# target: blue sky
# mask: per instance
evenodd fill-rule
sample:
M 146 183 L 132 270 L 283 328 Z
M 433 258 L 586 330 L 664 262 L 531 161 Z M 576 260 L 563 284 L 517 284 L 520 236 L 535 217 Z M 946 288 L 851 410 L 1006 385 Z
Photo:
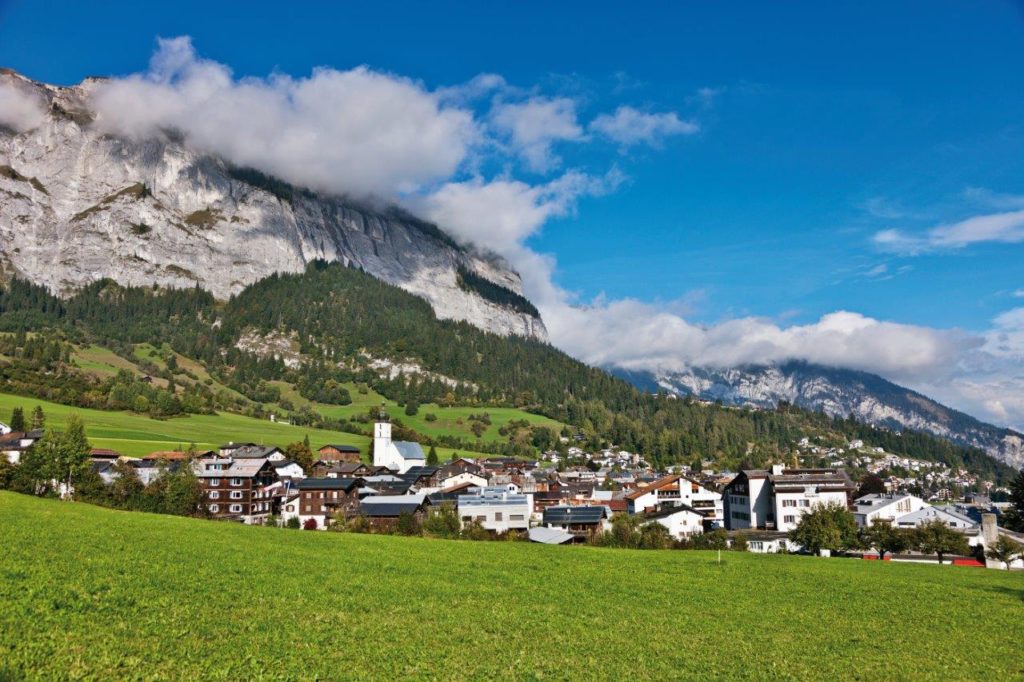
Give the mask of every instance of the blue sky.
M 480 74 L 497 74 L 528 97 L 570 99 L 581 134 L 548 144 L 546 168 L 509 154 L 481 154 L 472 172 L 542 186 L 571 171 L 615 180 L 599 191 L 584 191 L 520 240 L 524 249 L 556 258 L 552 281 L 576 302 L 635 300 L 706 327 L 753 316 L 779 326 L 812 325 L 836 310 L 945 332 L 957 328 L 990 342 L 995 319 L 1024 305 L 1024 236 L 944 242 L 928 231 L 971 218 L 1024 210 L 1024 6 L 1010 1 L 930 2 L 789 3 L 303 3 L 294 5 L 175 2 L 170 10 L 146 3 L 0 2 L 0 63 L 38 80 L 69 85 L 90 74 L 119 75 L 145 71 L 159 36 L 190 36 L 199 56 L 230 67 L 237 77 L 284 73 L 303 78 L 321 64 L 343 71 L 359 66 L 420 81 L 427 91 L 466 83 Z M 603 137 L 590 124 L 622 105 L 647 114 L 673 113 L 696 131 L 670 133 L 628 146 Z M 922 387 L 934 388 L 940 379 L 865 366 Z M 466 104 L 483 118 L 487 102 Z

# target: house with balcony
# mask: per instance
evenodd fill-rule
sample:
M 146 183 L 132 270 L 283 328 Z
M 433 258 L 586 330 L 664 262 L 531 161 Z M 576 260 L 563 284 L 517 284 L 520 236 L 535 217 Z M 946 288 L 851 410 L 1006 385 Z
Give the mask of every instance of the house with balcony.
M 686 476 L 680 475 L 669 475 L 659 479 L 626 495 L 627 509 L 630 514 L 638 514 L 662 509 L 667 505 L 685 505 L 702 514 L 708 521 L 722 524 L 724 520 L 724 510 L 723 495 Z

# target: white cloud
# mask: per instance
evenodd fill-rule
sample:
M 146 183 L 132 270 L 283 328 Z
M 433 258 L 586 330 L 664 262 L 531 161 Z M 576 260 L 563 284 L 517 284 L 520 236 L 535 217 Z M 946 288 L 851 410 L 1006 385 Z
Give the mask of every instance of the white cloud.
M 677 135 L 689 135 L 699 131 L 699 126 L 693 122 L 681 120 L 675 112 L 659 113 L 645 113 L 628 106 L 619 106 L 614 114 L 601 114 L 590 123 L 589 128 L 592 132 L 605 136 L 625 148 L 641 144 L 656 147 L 660 145 L 666 137 Z
M 568 98 L 553 98 L 535 97 L 522 102 L 496 104 L 491 114 L 493 124 L 497 130 L 508 136 L 512 146 L 521 156 L 529 169 L 539 172 L 546 172 L 560 165 L 561 159 L 552 152 L 552 145 L 561 141 L 580 141 L 584 139 L 584 132 L 577 119 L 575 102 Z
M 35 128 L 45 120 L 45 104 L 37 94 L 21 83 L 17 76 L 7 75 L 0 75 L 0 125 L 20 133 Z
M 446 184 L 430 195 L 414 202 L 411 206 L 461 241 L 477 244 L 507 257 L 518 254 L 524 240 L 536 233 L 548 219 L 569 214 L 580 196 L 597 196 L 613 191 L 624 178 L 614 169 L 603 177 L 593 177 L 577 171 L 570 171 L 558 178 L 542 185 L 531 185 L 514 179 L 498 179 L 486 181 L 480 178 Z
M 911 234 L 897 229 L 888 229 L 876 233 L 873 238 L 874 243 L 884 250 L 909 255 L 914 255 L 929 251 L 963 248 L 972 244 L 984 242 L 1017 243 L 1024 241 L 1024 210 L 1013 211 L 976 216 L 954 223 L 935 227 L 922 234 Z
M 438 96 L 412 80 L 360 67 L 346 71 L 318 68 L 307 79 L 276 75 L 266 78 L 234 79 L 227 66 L 197 57 L 188 37 L 161 40 L 147 73 L 107 82 L 96 90 L 93 101 L 101 128 L 130 136 L 146 136 L 162 129 L 177 129 L 192 144 L 240 165 L 252 166 L 296 184 L 338 193 L 388 195 L 413 191 L 450 177 L 460 166 L 480 134 L 471 112 L 442 104 Z
M 1014 298 L 1024 298 L 1024 289 L 1018 289 L 1011 293 Z

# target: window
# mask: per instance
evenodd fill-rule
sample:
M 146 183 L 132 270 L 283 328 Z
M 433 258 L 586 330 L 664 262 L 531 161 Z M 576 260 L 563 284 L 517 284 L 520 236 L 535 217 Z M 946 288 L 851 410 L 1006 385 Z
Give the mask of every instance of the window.
M 795 521 L 795 516 L 791 515 L 786 515 L 788 516 L 784 516 L 784 523 L 794 523 Z
M 213 504 L 209 506 L 209 508 L 210 512 L 215 514 L 219 512 L 219 505 L 215 504 Z
M 231 491 L 230 494 L 230 498 L 233 500 L 239 500 L 243 498 L 243 494 L 242 491 Z
M 305 510 L 307 513 L 311 512 L 312 506 L 307 504 L 306 506 L 305 504 Z
M 218 478 L 213 478 L 209 480 L 209 486 L 211 487 L 215 487 L 220 485 L 220 479 Z
M 799 502 L 799 506 L 805 508 L 810 507 L 810 500 L 802 499 Z
M 213 490 L 215 491 L 209 491 L 208 496 L 211 499 L 219 499 L 219 491 Z
M 503 513 L 501 512 L 496 512 L 495 515 L 495 521 L 503 521 Z
M 295 510 L 295 505 L 286 505 L 285 510 L 288 512 L 294 512 Z
M 751 541 L 749 544 L 749 548 L 753 551 L 763 551 L 763 542 L 757 541 Z
M 230 485 L 235 487 L 243 485 L 242 484 L 242 480 L 239 478 L 231 478 L 230 481 Z
M 230 507 L 230 512 L 233 513 L 240 513 L 242 510 L 242 505 L 238 504 L 232 504 Z
M 796 507 L 797 505 L 797 501 L 795 500 L 783 500 L 783 502 L 782 506 L 785 507 Z
M 524 515 L 520 514 L 511 514 L 509 518 L 510 518 L 510 521 L 522 521 L 525 519 Z

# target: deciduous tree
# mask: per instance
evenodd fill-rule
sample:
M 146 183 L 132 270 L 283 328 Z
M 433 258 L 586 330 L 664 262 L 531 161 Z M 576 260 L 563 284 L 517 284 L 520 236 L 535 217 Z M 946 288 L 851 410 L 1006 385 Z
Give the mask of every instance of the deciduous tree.
M 964 535 L 951 528 L 940 519 L 932 519 L 917 527 L 913 532 L 914 546 L 920 551 L 926 554 L 936 554 L 940 564 L 946 554 L 969 554 L 968 541 Z

